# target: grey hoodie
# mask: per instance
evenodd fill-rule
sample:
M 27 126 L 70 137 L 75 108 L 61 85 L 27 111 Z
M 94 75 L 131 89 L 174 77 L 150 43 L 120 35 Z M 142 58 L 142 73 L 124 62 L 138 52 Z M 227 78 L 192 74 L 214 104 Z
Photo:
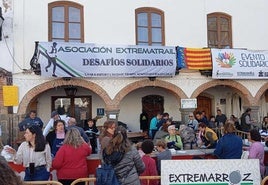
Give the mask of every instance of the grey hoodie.
M 170 160 L 172 159 L 172 155 L 170 150 L 169 149 L 165 149 L 163 152 L 159 152 L 156 156 L 157 156 L 157 167 L 158 173 L 160 176 L 161 172 L 160 174 L 161 170 L 161 160 Z

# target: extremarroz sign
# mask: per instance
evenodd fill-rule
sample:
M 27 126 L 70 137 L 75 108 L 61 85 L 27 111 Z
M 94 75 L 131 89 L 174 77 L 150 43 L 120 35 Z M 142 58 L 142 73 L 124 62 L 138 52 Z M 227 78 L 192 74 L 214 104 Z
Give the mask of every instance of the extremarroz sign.
M 259 159 L 252 159 L 222 160 L 206 160 L 198 159 L 196 160 L 161 160 L 161 185 L 178 185 L 176 184 L 185 185 L 233 185 L 237 184 L 244 185 L 260 185 L 260 174 Z

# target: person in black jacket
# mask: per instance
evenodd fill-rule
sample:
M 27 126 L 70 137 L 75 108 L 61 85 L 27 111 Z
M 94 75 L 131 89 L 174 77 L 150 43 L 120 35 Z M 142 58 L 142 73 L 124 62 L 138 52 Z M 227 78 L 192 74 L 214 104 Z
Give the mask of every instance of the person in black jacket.
M 140 115 L 140 130 L 142 130 L 144 132 L 148 132 L 149 126 L 149 118 L 147 113 L 143 110 L 141 114 Z
M 53 130 L 49 132 L 47 136 L 46 135 L 46 140 L 49 144 L 50 145 L 52 158 L 54 158 L 56 154 L 59 149 L 63 144 L 64 138 L 65 140 L 65 135 L 67 131 L 65 127 L 65 121 L 63 120 L 56 120 L 55 122 L 54 120 Z
M 201 122 L 205 124 L 207 126 L 209 126 L 209 122 L 208 121 L 203 115 L 201 111 L 197 111 L 195 114 L 195 117 L 198 122 L 198 123 L 202 123 Z
M 88 119 L 87 122 L 86 126 L 85 124 L 84 130 L 87 136 L 89 137 L 90 143 L 92 147 L 92 152 L 93 154 L 97 153 L 97 136 L 99 135 L 99 131 L 97 127 L 96 128 L 96 124 L 95 120 L 91 119 Z

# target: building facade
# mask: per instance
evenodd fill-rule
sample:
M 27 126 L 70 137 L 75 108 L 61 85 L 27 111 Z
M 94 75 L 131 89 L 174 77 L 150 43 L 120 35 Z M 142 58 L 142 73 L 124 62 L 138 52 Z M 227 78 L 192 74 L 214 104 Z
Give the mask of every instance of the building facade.
M 120 77 L 116 78 L 50 77 L 41 76 L 37 65 L 32 59 L 35 51 L 35 42 L 73 42 L 112 45 L 179 46 L 194 48 L 238 48 L 252 50 L 268 50 L 268 26 L 263 23 L 268 16 L 266 9 L 268 2 L 264 0 L 253 2 L 249 0 L 240 0 L 236 1 L 204 0 L 197 1 L 193 0 L 184 1 L 172 0 L 167 2 L 159 0 L 147 0 L 143 1 L 121 0 L 106 1 L 102 0 L 55 1 L 47 0 L 40 1 L 32 0 L 2 0 L 1 4 L 3 16 L 5 20 L 3 26 L 3 38 L 0 42 L 0 66 L 3 70 L 12 73 L 11 77 L 7 73 L 1 72 L 1 85 L 13 85 L 18 87 L 18 105 L 10 107 L 5 107 L 1 96 L 0 101 L 1 115 L 11 114 L 17 116 L 11 128 L 8 120 L 2 122 L 3 128 L 3 135 L 12 138 L 16 137 L 17 129 L 16 124 L 31 110 L 37 110 L 38 115 L 46 124 L 49 120 L 51 111 L 62 107 L 70 115 L 75 117 L 82 126 L 87 118 L 99 118 L 96 125 L 102 125 L 106 119 L 115 119 L 127 124 L 130 131 L 140 131 L 140 115 L 144 109 L 151 119 L 158 111 L 167 112 L 177 121 L 185 121 L 189 113 L 198 110 L 204 110 L 208 117 L 216 114 L 216 110 L 220 108 L 227 117 L 233 114 L 239 118 L 248 106 L 252 108 L 252 118 L 260 123 L 263 117 L 267 116 L 268 104 L 268 79 L 213 79 L 210 74 L 211 70 L 177 69 L 175 77 L 138 77 L 134 78 Z M 197 99 L 197 108 L 182 109 L 181 104 L 181 99 Z M 8 130 L 14 130 L 13 136 L 8 135 Z M 6 142 L 13 140 L 5 138 Z

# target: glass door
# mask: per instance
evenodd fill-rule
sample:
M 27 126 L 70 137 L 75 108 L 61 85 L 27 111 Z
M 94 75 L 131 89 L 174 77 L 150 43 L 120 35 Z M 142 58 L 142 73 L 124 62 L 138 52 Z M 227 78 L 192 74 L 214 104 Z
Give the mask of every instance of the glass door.
M 62 115 L 65 114 L 76 119 L 78 127 L 79 126 L 84 127 L 84 124 L 87 119 L 92 118 L 92 100 L 91 96 L 76 96 L 72 97 L 64 96 L 52 96 L 52 110 L 57 110 L 61 116 Z

